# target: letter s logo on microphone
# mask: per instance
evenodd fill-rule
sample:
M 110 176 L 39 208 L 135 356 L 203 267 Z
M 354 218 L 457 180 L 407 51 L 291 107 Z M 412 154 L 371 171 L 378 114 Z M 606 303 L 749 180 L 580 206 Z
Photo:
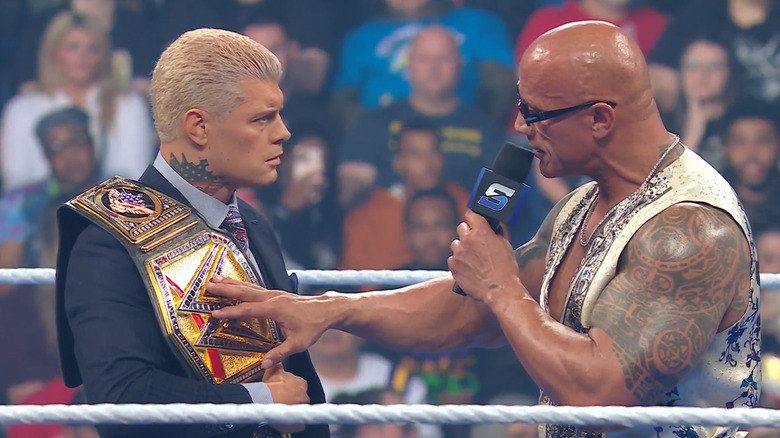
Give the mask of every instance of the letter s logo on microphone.
M 501 211 L 506 205 L 509 199 L 515 194 L 515 190 L 499 183 L 492 183 L 486 190 L 484 195 L 479 199 L 478 204 L 489 209 L 496 211 Z

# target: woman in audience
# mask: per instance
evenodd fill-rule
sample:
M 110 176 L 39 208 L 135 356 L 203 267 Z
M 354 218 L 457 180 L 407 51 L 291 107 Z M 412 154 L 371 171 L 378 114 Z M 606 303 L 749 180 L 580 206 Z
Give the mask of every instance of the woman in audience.
M 288 262 L 306 269 L 335 269 L 341 256 L 341 236 L 342 212 L 332 206 L 337 205 L 336 188 L 333 184 L 332 146 L 334 134 L 325 126 L 314 120 L 301 120 L 299 127 L 285 146 L 285 154 L 278 170 L 279 176 L 276 184 L 258 192 L 270 215 Z
M 681 88 L 680 101 L 669 125 L 672 131 L 679 133 L 684 144 L 690 149 L 695 151 L 716 168 L 721 169 L 725 164 L 725 152 L 721 136 L 723 115 L 734 98 L 736 90 L 732 65 L 727 48 L 717 42 L 705 39 L 698 39 L 686 47 L 681 58 L 679 75 Z
M 780 26 L 780 3 L 776 0 L 691 0 L 675 14 L 671 22 L 649 56 L 649 72 L 657 104 L 662 113 L 672 112 L 677 103 L 680 90 L 679 61 L 686 46 L 697 39 L 705 38 L 718 42 L 726 47 L 735 61 L 731 69 L 740 73 L 740 88 L 744 97 L 755 98 L 771 101 L 780 98 Z
M 90 115 L 91 123 L 90 129 L 95 142 L 95 151 L 101 174 L 106 177 L 116 175 L 138 178 L 154 154 L 154 133 L 147 104 L 141 95 L 119 89 L 112 71 L 109 40 L 101 25 L 89 16 L 66 11 L 56 16 L 46 29 L 39 53 L 38 87 L 41 92 L 16 96 L 8 104 L 4 111 L 0 128 L 0 169 L 2 173 L 3 192 L 46 178 L 49 171 L 42 150 L 34 134 L 34 125 L 40 116 L 59 106 L 74 105 L 83 109 Z

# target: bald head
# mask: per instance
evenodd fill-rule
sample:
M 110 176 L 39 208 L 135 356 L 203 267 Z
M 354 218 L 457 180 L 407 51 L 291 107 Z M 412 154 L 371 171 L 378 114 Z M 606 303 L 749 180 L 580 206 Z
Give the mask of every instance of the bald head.
M 445 27 L 438 25 L 431 25 L 419 31 L 412 40 L 410 48 L 410 57 L 414 52 L 425 51 L 435 51 L 449 54 L 450 56 L 459 57 L 459 50 L 458 45 L 454 38 L 453 34 Z
M 540 36 L 524 53 L 520 62 L 518 90 L 521 98 L 520 114 L 515 123 L 516 130 L 527 136 L 531 147 L 541 152 L 540 171 L 546 177 L 556 177 L 584 174 L 596 180 L 606 193 L 606 184 L 624 184 L 633 191 L 658 160 L 658 146 L 669 145 L 672 138 L 665 127 L 655 104 L 643 53 L 632 39 L 614 25 L 605 22 L 587 21 L 563 25 Z
M 460 68 L 460 55 L 459 46 L 454 36 L 447 28 L 438 25 L 434 25 L 422 29 L 415 37 L 411 43 L 408 61 L 409 77 L 414 93 L 419 95 L 434 96 L 453 92 L 458 80 Z
M 556 28 L 544 34 L 534 41 L 523 55 L 520 64 L 521 89 L 534 89 L 550 98 L 559 98 L 567 100 L 574 104 L 591 100 L 618 101 L 622 107 L 649 108 L 652 102 L 652 92 L 644 56 L 636 43 L 618 27 L 605 22 L 595 21 L 586 21 L 567 24 Z

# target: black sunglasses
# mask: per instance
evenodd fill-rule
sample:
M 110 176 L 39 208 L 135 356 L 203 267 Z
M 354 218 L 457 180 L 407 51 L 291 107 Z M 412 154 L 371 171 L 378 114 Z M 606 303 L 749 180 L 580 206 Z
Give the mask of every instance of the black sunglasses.
M 581 109 L 586 108 L 598 103 L 605 103 L 614 109 L 618 105 L 614 102 L 602 101 L 589 101 L 578 105 L 549 111 L 531 112 L 528 106 L 523 101 L 518 92 L 517 101 L 518 110 L 523 117 L 527 125 L 550 119 L 556 117 Z

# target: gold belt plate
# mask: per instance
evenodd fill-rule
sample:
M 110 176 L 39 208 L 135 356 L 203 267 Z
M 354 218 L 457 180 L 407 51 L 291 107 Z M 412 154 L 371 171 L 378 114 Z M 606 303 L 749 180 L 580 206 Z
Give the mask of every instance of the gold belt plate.
M 230 239 L 214 231 L 202 231 L 148 258 L 144 263 L 152 285 L 158 311 L 167 334 L 195 371 L 212 383 L 239 383 L 255 380 L 262 375 L 260 366 L 268 350 L 281 342 L 279 330 L 274 322 L 269 320 L 222 320 L 211 317 L 211 312 L 229 303 L 226 299 L 209 295 L 205 288 L 210 278 L 215 275 L 258 284 L 257 279 L 245 257 Z

